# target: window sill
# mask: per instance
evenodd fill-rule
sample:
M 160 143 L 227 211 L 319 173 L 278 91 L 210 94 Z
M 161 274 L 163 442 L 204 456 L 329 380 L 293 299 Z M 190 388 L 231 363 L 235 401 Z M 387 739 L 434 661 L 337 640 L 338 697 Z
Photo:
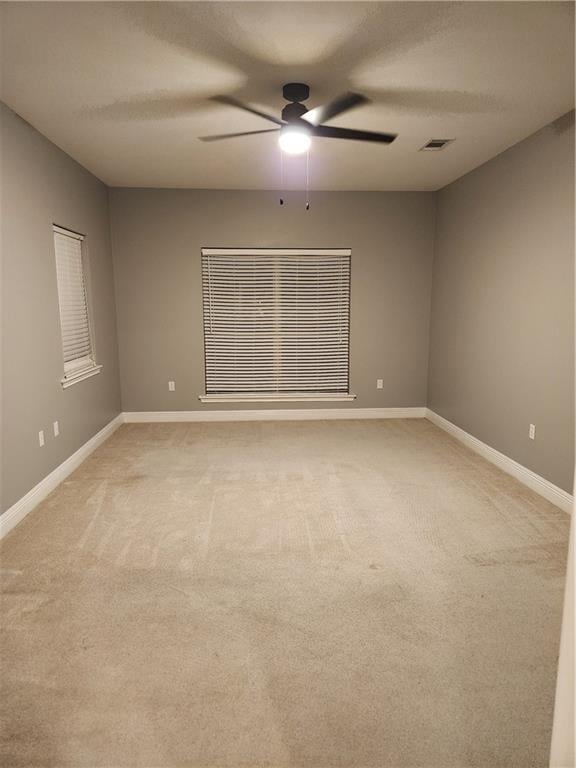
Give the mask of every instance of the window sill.
M 67 388 L 83 380 L 100 373 L 103 366 L 101 365 L 95 365 L 95 366 L 82 370 L 61 379 L 61 384 L 63 388 Z
M 199 400 L 204 403 L 237 403 L 260 402 L 347 402 L 355 400 L 356 396 L 353 394 L 347 394 L 339 393 L 335 394 L 319 393 L 291 393 L 286 395 L 280 394 L 243 394 L 239 395 L 229 394 L 214 394 L 200 395 Z

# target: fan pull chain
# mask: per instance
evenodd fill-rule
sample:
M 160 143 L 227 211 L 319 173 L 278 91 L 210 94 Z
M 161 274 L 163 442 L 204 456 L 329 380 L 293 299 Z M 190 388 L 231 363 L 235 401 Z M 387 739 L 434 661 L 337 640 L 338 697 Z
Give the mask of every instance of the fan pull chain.
M 306 155 L 306 195 L 305 206 L 306 210 L 310 210 L 310 189 L 309 166 L 309 157 L 311 151 L 307 150 Z
M 285 185 L 284 160 L 284 153 L 280 149 L 280 186 L 281 190 L 279 203 L 282 207 L 284 204 L 284 189 Z

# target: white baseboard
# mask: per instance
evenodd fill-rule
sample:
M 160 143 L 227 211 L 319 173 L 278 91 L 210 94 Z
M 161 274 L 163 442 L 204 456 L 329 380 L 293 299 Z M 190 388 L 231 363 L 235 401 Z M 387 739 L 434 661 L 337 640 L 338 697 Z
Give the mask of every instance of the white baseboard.
M 10 531 L 42 501 L 98 447 L 123 423 L 124 419 L 122 412 L 110 422 L 42 480 L 20 499 L 0 516 L 0 540 Z
M 426 409 L 426 418 L 490 462 L 509 474 L 546 499 L 566 512 L 571 513 L 574 501 L 573 496 L 559 487 L 478 439 L 464 430 L 429 409 Z
M 273 409 L 253 410 L 169 411 L 151 412 L 124 412 L 124 419 L 126 423 L 176 422 L 220 422 L 243 421 L 272 421 L 287 420 L 380 419 L 415 418 L 424 418 L 426 411 L 426 407 L 409 407 L 405 408 L 334 408 L 312 409 Z

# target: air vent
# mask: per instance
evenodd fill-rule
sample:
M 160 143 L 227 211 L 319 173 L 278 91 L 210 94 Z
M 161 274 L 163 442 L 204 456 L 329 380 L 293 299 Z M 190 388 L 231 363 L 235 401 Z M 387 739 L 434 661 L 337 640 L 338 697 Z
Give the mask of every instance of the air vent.
M 430 139 L 422 148 L 421 146 L 421 151 L 438 151 L 444 148 L 448 144 L 455 140 L 453 139 Z

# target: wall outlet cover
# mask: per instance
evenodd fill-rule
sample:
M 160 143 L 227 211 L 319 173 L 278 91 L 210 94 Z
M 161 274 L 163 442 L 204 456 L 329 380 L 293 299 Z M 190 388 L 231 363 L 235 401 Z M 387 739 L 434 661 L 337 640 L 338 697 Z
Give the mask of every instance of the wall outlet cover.
M 42 429 L 40 432 L 39 430 L 38 436 L 39 446 L 42 447 L 43 447 L 45 443 L 45 439 L 44 432 Z

